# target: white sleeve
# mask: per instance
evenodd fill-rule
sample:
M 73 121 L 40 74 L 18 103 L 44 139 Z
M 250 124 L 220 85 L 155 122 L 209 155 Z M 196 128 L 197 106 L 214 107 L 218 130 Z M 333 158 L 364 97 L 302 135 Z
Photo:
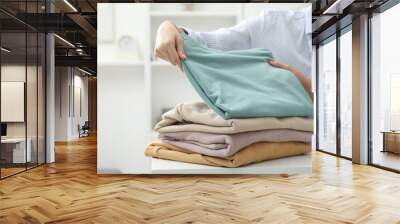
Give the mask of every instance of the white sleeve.
M 204 46 L 209 48 L 216 49 L 224 51 L 235 50 L 247 49 L 251 48 L 252 44 L 251 31 L 253 26 L 259 27 L 263 22 L 263 16 L 258 16 L 246 20 L 232 27 L 226 28 L 221 28 L 217 30 L 209 32 L 197 32 L 189 29 L 185 27 L 181 27 L 188 32 L 188 36 L 197 41 Z

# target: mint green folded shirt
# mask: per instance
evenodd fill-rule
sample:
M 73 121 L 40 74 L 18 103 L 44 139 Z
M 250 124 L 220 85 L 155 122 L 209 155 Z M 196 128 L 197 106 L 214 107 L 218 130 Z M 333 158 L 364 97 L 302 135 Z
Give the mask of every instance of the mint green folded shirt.
M 304 117 L 311 117 L 313 114 L 313 107 L 311 99 L 298 79 L 289 71 L 271 66 L 267 61 L 273 58 L 272 53 L 268 50 L 257 48 L 245 50 L 225 51 L 221 51 L 207 48 L 202 46 L 183 32 L 182 35 L 184 49 L 187 57 L 182 63 L 185 74 L 197 92 L 207 104 L 211 108 L 218 114 L 226 119 L 235 118 L 268 117 L 289 117 L 293 116 Z

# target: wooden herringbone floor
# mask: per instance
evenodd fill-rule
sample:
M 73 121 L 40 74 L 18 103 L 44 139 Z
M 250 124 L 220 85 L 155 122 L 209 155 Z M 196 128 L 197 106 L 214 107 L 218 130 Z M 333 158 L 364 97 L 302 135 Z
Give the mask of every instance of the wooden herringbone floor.
M 366 166 L 353 165 L 348 161 L 320 153 L 313 153 L 313 175 L 275 176 L 251 176 L 245 175 L 227 176 L 128 176 L 97 176 L 96 171 L 96 139 L 92 137 L 80 141 L 57 145 L 57 163 L 40 167 L 10 178 L 0 181 L 0 223 L 165 223 L 302 223 L 400 223 L 400 175 Z

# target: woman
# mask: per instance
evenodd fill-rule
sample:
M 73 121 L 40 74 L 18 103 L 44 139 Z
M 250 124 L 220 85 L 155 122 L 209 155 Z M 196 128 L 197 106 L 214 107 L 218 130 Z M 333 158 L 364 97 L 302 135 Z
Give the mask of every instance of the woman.
M 288 70 L 294 74 L 304 87 L 308 94 L 312 97 L 311 82 L 310 78 L 303 74 L 311 74 L 311 39 L 310 32 L 311 18 L 307 18 L 312 14 L 308 11 L 265 11 L 259 16 L 248 19 L 233 27 L 219 29 L 212 32 L 195 32 L 187 28 L 177 27 L 172 21 L 164 21 L 158 29 L 154 55 L 169 62 L 173 65 L 177 65 L 181 68 L 181 60 L 186 59 L 181 37 L 180 32 L 184 32 L 204 46 L 225 51 L 255 48 L 264 48 L 272 51 L 276 60 L 268 62 L 273 66 Z

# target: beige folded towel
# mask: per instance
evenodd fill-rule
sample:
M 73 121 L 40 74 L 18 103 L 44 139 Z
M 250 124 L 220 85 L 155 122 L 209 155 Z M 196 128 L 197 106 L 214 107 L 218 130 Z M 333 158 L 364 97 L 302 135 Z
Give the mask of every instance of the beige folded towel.
M 183 162 L 207 165 L 213 166 L 234 168 L 258 162 L 303 154 L 309 153 L 311 150 L 311 144 L 298 142 L 284 142 L 279 143 L 265 142 L 255 143 L 246 147 L 237 153 L 227 158 L 222 158 L 203 155 L 194 153 L 184 149 L 159 141 L 155 141 L 148 145 L 145 151 L 146 156 L 169 160 L 179 161 Z
M 313 118 L 297 117 L 276 118 L 274 117 L 254 118 L 240 119 L 230 119 L 226 120 L 218 115 L 203 102 L 196 102 L 194 103 L 185 103 L 177 105 L 175 108 L 167 112 L 162 116 L 162 120 L 156 125 L 155 130 L 160 133 L 188 131 L 192 131 L 212 133 L 230 134 L 237 133 L 270 129 L 290 129 L 313 132 Z

